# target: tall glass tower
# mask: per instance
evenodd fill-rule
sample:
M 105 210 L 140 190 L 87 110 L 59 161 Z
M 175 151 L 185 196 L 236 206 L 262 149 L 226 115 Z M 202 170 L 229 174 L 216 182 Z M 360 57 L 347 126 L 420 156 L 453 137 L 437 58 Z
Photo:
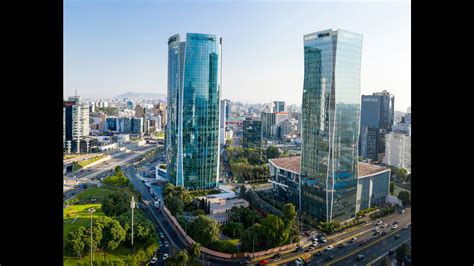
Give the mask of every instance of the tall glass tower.
M 360 75 L 362 40 L 362 35 L 342 30 L 330 30 L 322 31 L 304 35 L 304 82 L 302 112 L 302 136 L 301 185 L 301 211 L 304 218 L 319 222 L 336 220 L 343 221 L 355 216 L 357 176 L 358 149 L 360 114 Z
M 181 42 L 179 35 L 171 36 L 168 41 L 168 111 L 166 137 L 167 176 L 170 182 L 178 186 L 183 186 L 189 189 L 200 189 L 216 187 L 218 182 L 219 164 L 219 134 L 221 74 L 221 49 L 222 39 L 210 34 L 187 33 L 185 41 Z

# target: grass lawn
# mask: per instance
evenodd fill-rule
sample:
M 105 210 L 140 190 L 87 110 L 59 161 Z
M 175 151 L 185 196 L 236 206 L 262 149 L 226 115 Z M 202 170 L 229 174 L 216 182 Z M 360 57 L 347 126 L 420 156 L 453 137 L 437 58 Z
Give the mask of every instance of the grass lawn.
M 113 190 L 106 188 L 91 187 L 86 189 L 81 192 L 76 196 L 79 200 L 93 198 L 97 199 L 98 202 L 102 201 L 102 198 L 107 195 L 112 193 L 114 191 Z
M 101 159 L 107 155 L 99 155 L 101 156 L 97 156 L 90 159 L 85 160 L 78 162 L 78 165 L 82 167 L 86 166 L 96 161 Z
M 234 245 L 238 245 L 236 244 L 240 243 L 240 239 L 232 239 L 228 240 L 223 240 L 230 243 Z
M 86 204 L 84 205 L 73 205 L 68 207 L 64 209 L 63 214 L 63 243 L 65 243 L 66 236 L 71 232 L 75 230 L 81 226 L 90 226 L 90 215 L 87 210 L 92 207 L 96 209 L 92 216 L 93 218 L 97 218 L 104 215 L 100 208 L 102 204 Z M 75 222 L 72 225 L 71 222 L 76 218 L 77 218 Z

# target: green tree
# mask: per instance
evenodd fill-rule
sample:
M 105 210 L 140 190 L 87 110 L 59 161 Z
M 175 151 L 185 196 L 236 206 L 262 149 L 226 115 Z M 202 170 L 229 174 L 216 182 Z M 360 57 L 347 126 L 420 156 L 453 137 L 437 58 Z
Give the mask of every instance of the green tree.
M 226 240 L 217 240 L 213 242 L 212 242 L 209 247 L 210 248 L 213 250 L 225 253 L 229 253 L 230 254 L 239 252 L 238 248 L 233 244 L 230 242 Z
M 395 187 L 395 183 L 396 182 L 392 181 L 390 183 L 390 194 L 393 195 L 394 193 Z
M 205 215 L 205 211 L 202 209 L 196 209 L 198 210 L 193 210 L 192 213 L 193 216 Z
M 231 212 L 230 217 L 232 221 L 242 223 L 244 228 L 248 228 L 254 224 L 257 223 L 261 223 L 261 218 L 259 214 L 254 210 L 248 208 L 240 207 L 234 207 Z
M 321 225 L 321 230 L 326 233 L 329 234 L 333 233 L 335 231 L 341 227 L 340 223 L 337 221 L 333 221 L 331 222 L 322 222 Z
M 118 192 L 114 192 L 116 193 L 107 194 L 103 199 L 101 208 L 104 213 L 106 216 L 115 217 L 127 212 L 130 208 L 129 202 L 129 198 L 125 194 Z
M 189 229 L 188 227 L 189 234 L 195 241 L 200 243 L 204 246 L 208 246 L 211 243 L 219 239 L 220 232 L 218 224 L 212 219 L 206 216 L 202 215 L 189 224 Z
M 187 250 L 181 250 L 178 252 L 173 256 L 169 258 L 165 261 L 165 265 L 176 266 L 186 266 L 189 260 L 189 256 Z
M 262 226 L 260 224 L 256 223 L 250 227 L 245 230 L 242 234 L 240 239 L 241 243 L 241 251 L 244 252 L 250 252 L 259 251 L 263 249 L 264 247 L 263 242 L 262 229 L 261 231 Z
M 289 228 L 286 227 L 282 219 L 277 216 L 272 215 L 268 215 L 262 222 L 261 230 L 267 241 L 270 247 L 275 247 L 280 246 L 287 242 L 289 235 Z
M 407 191 L 400 191 L 398 195 L 398 199 L 400 199 L 401 200 L 403 205 L 405 205 L 409 203 L 410 203 L 410 193 Z
M 233 222 L 231 221 L 224 225 L 222 230 L 224 234 L 225 234 L 230 237 L 235 238 L 241 237 L 240 236 L 243 231 L 243 224 L 241 223 Z
M 172 196 L 168 201 L 168 207 L 173 216 L 175 216 L 178 214 L 179 214 L 183 213 L 184 209 L 184 203 L 181 198 L 180 198 L 176 196 Z
M 288 203 L 284 205 L 283 210 L 283 221 L 288 222 L 288 223 L 293 222 L 296 220 L 297 212 L 295 207 L 292 203 Z
M 87 236 L 85 227 L 81 226 L 75 231 L 70 232 L 67 237 L 66 240 L 65 246 L 65 250 L 68 254 L 79 257 L 82 261 L 82 255 L 84 252 L 85 244 L 85 240 Z
M 404 242 L 396 251 L 396 257 L 398 262 L 402 262 L 404 259 L 409 253 L 409 246 L 405 243 Z
M 380 264 L 380 266 L 390 266 L 390 261 L 388 257 L 389 256 L 385 256 L 382 260 Z
M 121 242 L 125 240 L 125 231 L 117 220 L 112 219 L 107 217 L 102 217 L 97 219 L 96 223 L 100 225 L 101 223 L 102 233 L 102 238 L 99 243 L 99 245 L 104 252 L 104 260 L 106 260 L 106 251 L 110 251 L 114 250 L 119 246 Z
M 195 259 L 199 258 L 201 254 L 200 247 L 201 247 L 200 243 L 194 243 L 193 245 L 188 248 L 188 253 L 190 260 L 190 261 L 194 261 Z
M 280 156 L 280 152 L 278 148 L 274 146 L 271 146 L 266 149 L 266 153 L 267 159 L 279 158 Z

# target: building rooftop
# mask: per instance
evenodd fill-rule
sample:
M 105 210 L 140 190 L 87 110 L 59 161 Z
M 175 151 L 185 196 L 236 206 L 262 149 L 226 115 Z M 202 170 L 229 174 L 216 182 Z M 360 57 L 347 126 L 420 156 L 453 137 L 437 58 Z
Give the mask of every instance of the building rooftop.
M 301 156 L 290 156 L 292 157 L 287 157 L 271 159 L 270 160 L 273 164 L 279 168 L 282 168 L 288 171 L 299 173 L 300 173 L 300 166 Z
M 300 173 L 300 166 L 301 156 L 293 156 L 289 157 L 279 158 L 273 159 L 269 159 L 273 164 L 279 168 L 285 169 L 285 170 L 293 172 Z M 389 168 L 382 167 L 377 165 L 359 162 L 358 165 L 358 177 L 362 177 L 375 174 L 381 172 L 385 171 Z

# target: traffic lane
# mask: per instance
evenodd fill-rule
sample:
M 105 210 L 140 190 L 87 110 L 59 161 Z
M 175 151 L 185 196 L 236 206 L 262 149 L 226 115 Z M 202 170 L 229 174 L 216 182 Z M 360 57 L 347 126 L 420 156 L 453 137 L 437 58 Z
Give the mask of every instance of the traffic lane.
M 327 251 L 323 251 L 323 255 L 316 257 L 324 259 L 332 255 L 337 259 L 338 256 L 342 256 L 349 251 L 358 247 L 360 242 L 365 240 L 369 241 L 377 239 L 382 235 L 373 236 L 373 230 L 375 227 L 373 224 L 379 220 L 374 220 L 362 228 L 349 232 L 334 238 L 331 238 L 331 236 L 327 237 L 328 241 L 324 244 L 318 243 L 316 250 L 312 252 L 314 254 L 318 251 L 325 247 L 329 245 L 333 245 L 335 247 L 331 250 Z M 396 213 L 389 216 L 379 219 L 386 223 L 390 225 L 382 230 L 388 233 L 392 232 L 390 227 L 396 219 L 400 221 L 398 225 L 400 228 L 411 221 L 411 217 L 408 215 L 412 212 L 407 211 L 403 214 Z M 282 255 L 282 260 L 287 260 L 294 261 L 299 257 L 306 252 L 291 252 Z M 341 243 L 347 243 L 346 247 L 339 249 L 337 247 L 342 240 L 345 240 Z M 358 240 L 354 243 L 348 243 L 355 234 Z M 258 262 L 258 259 L 253 261 L 254 262 Z
M 378 258 L 387 254 L 391 249 L 395 249 L 398 246 L 404 243 L 410 243 L 411 237 L 411 230 L 409 229 L 405 230 L 401 229 L 404 231 L 399 232 L 400 238 L 396 239 L 395 240 L 395 236 L 390 236 L 372 246 L 366 248 L 346 258 L 331 265 L 337 266 L 344 265 L 365 265 L 370 262 Z M 356 259 L 359 255 L 363 255 L 366 257 L 359 261 Z

